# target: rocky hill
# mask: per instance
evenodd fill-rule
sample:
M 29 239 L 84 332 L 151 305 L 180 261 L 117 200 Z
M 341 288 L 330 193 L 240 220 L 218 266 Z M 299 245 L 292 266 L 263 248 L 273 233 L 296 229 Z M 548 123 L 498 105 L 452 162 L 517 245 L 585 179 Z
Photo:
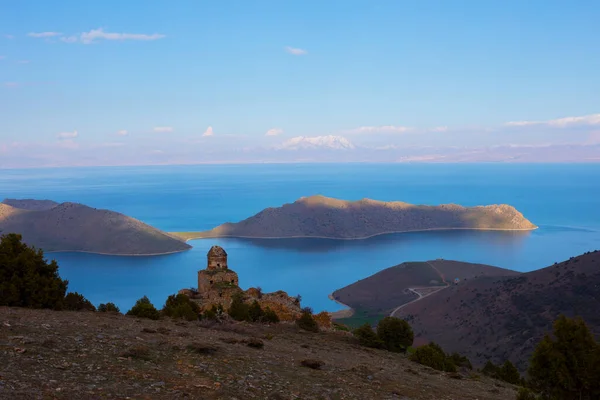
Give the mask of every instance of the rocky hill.
M 0 307 L 0 398 L 13 400 L 34 399 L 224 399 L 252 399 L 281 400 L 304 399 L 489 400 L 515 399 L 516 391 L 512 385 L 495 381 L 478 374 L 443 373 L 409 361 L 405 355 L 361 347 L 346 331 L 309 333 L 291 324 L 282 323 L 273 325 L 200 321 L 188 322 L 163 319 L 156 321 L 109 313 L 55 311 Z
M 45 200 L 18 200 L 10 199 L 0 203 L 0 234 L 15 233 L 21 234 L 26 243 L 48 251 L 77 251 L 118 255 L 143 255 L 162 254 L 187 250 L 192 247 L 183 241 L 166 233 L 156 229 L 140 221 L 119 213 L 108 210 L 97 209 L 75 203 L 57 203 Z
M 342 239 L 359 239 L 387 233 L 432 230 L 469 229 L 492 230 L 531 230 L 537 228 L 512 206 L 506 205 L 495 205 L 471 207 L 449 204 L 434 206 L 413 205 L 401 202 L 385 202 L 367 199 L 356 201 L 348 201 L 320 196 L 302 197 L 293 203 L 274 208 L 268 208 L 251 217 L 237 223 L 226 223 L 208 231 L 179 233 L 184 239 L 211 237 L 287 238 L 294 237 L 316 237 Z
M 488 358 L 497 363 L 508 359 L 523 371 L 535 346 L 544 334 L 551 331 L 552 323 L 561 313 L 569 317 L 581 316 L 596 336 L 600 338 L 600 252 L 596 250 L 543 269 L 513 276 L 483 276 L 460 282 L 400 308 L 394 315 L 407 319 L 413 327 L 417 339 L 437 342 L 448 351 L 456 351 L 469 357 L 476 364 L 481 366 Z

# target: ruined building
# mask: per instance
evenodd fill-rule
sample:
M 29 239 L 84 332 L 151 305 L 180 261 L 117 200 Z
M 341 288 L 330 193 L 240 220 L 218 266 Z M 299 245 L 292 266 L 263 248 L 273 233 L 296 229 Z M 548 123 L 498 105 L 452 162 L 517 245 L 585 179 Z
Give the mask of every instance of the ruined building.
M 219 246 L 212 246 L 207 255 L 207 264 L 206 269 L 198 270 L 198 280 L 197 293 L 193 294 L 186 290 L 179 291 L 195 299 L 201 306 L 206 307 L 213 304 L 221 304 L 226 307 L 230 304 L 232 295 L 241 291 L 238 285 L 238 274 L 228 268 L 227 255 L 224 249 Z

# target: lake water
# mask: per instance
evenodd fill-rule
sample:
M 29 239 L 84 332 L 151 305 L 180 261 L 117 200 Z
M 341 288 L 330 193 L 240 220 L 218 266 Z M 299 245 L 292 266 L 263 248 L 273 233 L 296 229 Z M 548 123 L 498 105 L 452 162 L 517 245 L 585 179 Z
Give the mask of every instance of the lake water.
M 208 229 L 227 221 L 234 222 L 250 216 L 264 208 L 294 201 L 300 197 L 317 194 L 351 200 L 364 198 L 434 205 L 445 203 L 455 203 L 467 206 L 504 203 L 513 205 L 540 228 L 528 233 L 465 231 L 408 233 L 382 236 L 364 240 L 341 241 L 317 239 L 257 240 L 222 239 L 193 240 L 193 250 L 178 254 L 149 257 L 122 257 L 72 253 L 51 253 L 46 256 L 58 260 L 61 276 L 69 280 L 69 290 L 81 292 L 94 303 L 113 301 L 125 311 L 141 296 L 146 295 L 158 306 L 162 306 L 167 296 L 184 287 L 196 286 L 196 271 L 205 267 L 207 251 L 214 243 L 224 247 L 229 255 L 229 266 L 238 273 L 241 287 L 260 286 L 266 291 L 285 290 L 291 295 L 301 294 L 305 305 L 313 307 L 315 311 L 340 309 L 326 297 L 334 290 L 401 262 L 441 258 L 483 263 L 524 271 L 531 271 L 600 247 L 600 165 L 436 164 L 423 165 L 407 164 L 262 164 L 258 165 L 221 165 L 0 170 L 0 198 L 32 198 L 79 202 L 97 208 L 105 208 L 124 213 L 166 231 L 194 231 Z

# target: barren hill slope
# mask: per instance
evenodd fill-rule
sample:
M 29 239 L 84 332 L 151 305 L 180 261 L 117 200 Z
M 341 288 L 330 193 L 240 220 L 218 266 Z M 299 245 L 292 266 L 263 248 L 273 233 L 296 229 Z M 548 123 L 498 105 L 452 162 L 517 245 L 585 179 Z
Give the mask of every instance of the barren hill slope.
M 185 322 L 166 319 L 156 321 L 100 312 L 62 312 L 0 307 L 0 398 L 13 400 L 36 399 L 208 399 L 249 399 L 272 400 L 310 399 L 405 400 L 498 400 L 515 399 L 516 393 L 514 386 L 485 378 L 443 373 L 409 361 L 405 355 L 360 347 L 347 332 L 308 333 L 300 330 L 293 324 L 212 323 L 208 321 Z M 303 360 L 316 360 L 324 362 L 320 369 L 311 369 L 301 365 Z M 264 348 L 248 347 L 249 339 L 263 342 Z
M 226 223 L 208 231 L 180 233 L 179 235 L 187 239 L 205 237 L 242 237 L 265 238 L 316 237 L 344 239 L 359 239 L 386 233 L 428 230 L 461 229 L 506 230 L 531 230 L 537 228 L 512 206 L 506 205 L 496 205 L 467 207 L 451 204 L 432 206 L 414 205 L 401 202 L 385 202 L 366 199 L 355 201 L 348 201 L 320 196 L 302 197 L 293 203 L 274 208 L 268 208 L 251 217 L 237 223 Z
M 510 360 L 523 370 L 535 346 L 544 334 L 551 331 L 552 323 L 560 314 L 583 317 L 596 336 L 600 336 L 600 251 L 584 254 L 553 266 L 512 277 L 481 277 L 463 282 L 403 307 L 396 315 L 407 319 L 413 327 L 416 337 L 437 342 L 448 351 L 456 351 L 467 356 L 479 366 L 489 358 L 496 362 Z
M 50 204 L 33 200 L 7 201 L 19 208 L 6 204 L 0 204 L 0 234 L 20 233 L 26 243 L 48 251 L 80 251 L 119 255 L 144 255 L 168 253 L 186 250 L 192 247 L 182 241 L 137 220 L 116 212 L 92 208 L 81 204 L 73 203 Z
M 439 259 L 423 262 L 407 262 L 388 268 L 336 291 L 332 293 L 332 298 L 352 308 L 364 317 L 388 315 L 395 309 L 417 299 L 423 295 L 428 295 L 451 284 L 457 278 L 462 281 L 484 276 L 507 276 L 518 275 L 518 272 L 486 265 Z M 344 322 L 343 318 L 340 322 Z

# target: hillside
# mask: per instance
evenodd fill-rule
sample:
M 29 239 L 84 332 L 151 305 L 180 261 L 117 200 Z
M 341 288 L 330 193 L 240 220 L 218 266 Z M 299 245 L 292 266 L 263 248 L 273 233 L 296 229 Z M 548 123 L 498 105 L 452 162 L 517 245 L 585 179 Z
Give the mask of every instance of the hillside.
M 379 317 L 388 315 L 395 309 L 418 299 L 423 296 L 430 296 L 435 292 L 454 283 L 454 279 L 458 278 L 459 282 L 484 276 L 510 276 L 519 274 L 518 272 L 486 265 L 438 259 L 424 262 L 406 262 L 396 266 L 388 268 L 336 291 L 331 294 L 332 298 L 354 309 L 360 318 Z
M 581 315 L 595 335 L 600 337 L 600 251 L 584 254 L 546 268 L 515 276 L 499 277 L 484 276 L 460 282 L 430 296 L 406 305 L 395 314 L 408 320 L 413 327 L 416 339 L 435 341 L 448 351 L 456 351 L 466 355 L 476 364 L 481 365 L 489 358 L 496 363 L 509 359 L 523 371 L 536 344 L 546 332 L 551 330 L 552 323 L 561 313 L 569 317 Z
M 203 232 L 185 232 L 176 234 L 184 239 L 218 237 L 282 238 L 299 237 L 316 237 L 340 239 L 359 239 L 387 233 L 429 230 L 470 229 L 491 230 L 531 230 L 537 228 L 512 206 L 506 205 L 496 205 L 467 207 L 451 204 L 432 206 L 414 205 L 401 202 L 385 202 L 366 199 L 355 201 L 348 201 L 320 196 L 302 197 L 293 203 L 274 208 L 268 208 L 251 217 L 236 223 L 225 223 L 211 230 Z
M 44 398 L 61 399 L 135 398 L 140 399 L 251 399 L 280 400 L 303 399 L 332 399 L 473 400 L 477 399 L 496 400 L 514 399 L 517 393 L 512 385 L 477 376 L 450 374 L 439 372 L 407 360 L 404 355 L 361 347 L 345 332 L 306 333 L 292 324 L 263 325 L 259 324 L 172 321 L 167 319 L 155 321 L 108 313 L 37 310 L 0 307 L 0 398 L 15 400 Z M 302 360 L 321 360 L 324 365 L 319 369 L 311 369 L 301 365 Z M 264 342 L 264 348 L 252 348 L 247 345 L 249 338 Z
M 47 251 L 78 251 L 118 255 L 147 255 L 169 253 L 187 250 L 192 247 L 178 239 L 137 220 L 113 211 L 97 209 L 74 203 L 55 203 L 50 201 L 26 200 L 5 200 L 0 206 L 0 235 L 10 233 L 20 233 L 27 244 L 32 245 Z

